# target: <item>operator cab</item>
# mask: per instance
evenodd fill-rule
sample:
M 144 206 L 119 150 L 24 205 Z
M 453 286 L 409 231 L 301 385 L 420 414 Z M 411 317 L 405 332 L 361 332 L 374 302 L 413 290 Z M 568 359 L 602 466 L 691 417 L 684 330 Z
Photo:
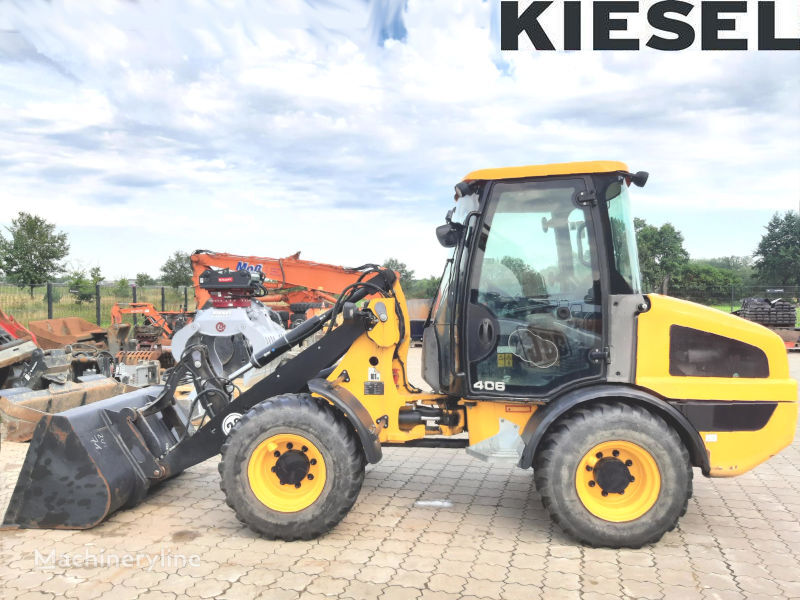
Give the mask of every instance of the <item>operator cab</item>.
M 604 378 L 607 352 L 607 299 L 610 294 L 640 293 L 640 278 L 628 189 L 632 182 L 643 186 L 647 173 L 631 174 L 622 162 L 590 162 L 485 170 L 472 173 L 456 186 L 456 207 L 448 213 L 446 224 L 436 229 L 441 243 L 452 248 L 423 336 L 423 376 L 437 392 L 469 398 L 546 398 L 561 389 Z

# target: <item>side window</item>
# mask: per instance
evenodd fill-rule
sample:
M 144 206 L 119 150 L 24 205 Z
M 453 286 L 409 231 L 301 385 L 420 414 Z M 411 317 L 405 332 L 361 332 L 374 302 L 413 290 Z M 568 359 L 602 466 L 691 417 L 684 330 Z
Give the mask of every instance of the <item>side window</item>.
M 670 329 L 669 374 L 675 376 L 704 377 L 722 377 L 765 378 L 769 376 L 769 367 L 767 357 L 761 349 L 743 342 L 715 334 L 673 324 Z
M 474 258 L 469 295 L 467 342 L 472 390 L 497 391 L 522 395 L 541 394 L 569 381 L 601 374 L 603 366 L 588 359 L 589 352 L 602 346 L 602 319 L 599 278 L 593 231 L 588 209 L 576 205 L 574 198 L 585 186 L 582 178 L 523 183 L 495 184 Z
M 634 229 L 629 197 L 626 186 L 623 181 L 619 180 L 610 183 L 605 191 L 605 197 L 609 220 L 611 237 L 612 267 L 611 275 L 612 293 L 641 293 L 641 279 L 636 240 L 636 234 Z

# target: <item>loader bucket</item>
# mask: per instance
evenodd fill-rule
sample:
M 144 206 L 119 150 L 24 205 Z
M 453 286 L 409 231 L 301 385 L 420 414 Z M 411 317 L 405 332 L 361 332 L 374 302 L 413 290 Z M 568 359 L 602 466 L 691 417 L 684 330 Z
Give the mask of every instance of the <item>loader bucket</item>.
M 84 529 L 95 526 L 118 509 L 135 506 L 144 498 L 152 485 L 177 473 L 166 473 L 155 460 L 152 452 L 153 440 L 163 449 L 176 443 L 174 434 L 163 421 L 160 413 L 143 418 L 134 410 L 152 401 L 161 390 L 162 386 L 152 386 L 56 414 L 44 416 L 37 425 L 3 522 L 3 528 L 39 528 Z M 146 430 L 150 439 L 146 442 L 139 427 Z
M 101 349 L 108 348 L 108 337 L 107 330 L 79 317 L 64 317 L 35 321 L 31 321 L 28 326 L 29 331 L 36 336 L 39 346 L 44 349 L 60 349 L 67 345 L 82 343 L 91 344 Z
M 0 417 L 6 426 L 5 441 L 22 442 L 30 440 L 37 424 L 47 413 L 59 413 L 75 407 L 93 403 L 137 389 L 121 383 L 112 378 L 97 377 L 99 379 L 76 383 L 52 384 L 45 390 L 32 390 L 26 387 L 0 390 Z

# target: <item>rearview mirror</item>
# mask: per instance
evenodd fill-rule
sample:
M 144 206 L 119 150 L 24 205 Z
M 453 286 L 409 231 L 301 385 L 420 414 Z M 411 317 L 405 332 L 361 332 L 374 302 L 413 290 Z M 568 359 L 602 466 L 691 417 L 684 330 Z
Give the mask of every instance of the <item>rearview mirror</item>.
M 436 227 L 436 235 L 439 242 L 444 248 L 451 248 L 457 245 L 463 226 L 457 223 L 449 222 Z

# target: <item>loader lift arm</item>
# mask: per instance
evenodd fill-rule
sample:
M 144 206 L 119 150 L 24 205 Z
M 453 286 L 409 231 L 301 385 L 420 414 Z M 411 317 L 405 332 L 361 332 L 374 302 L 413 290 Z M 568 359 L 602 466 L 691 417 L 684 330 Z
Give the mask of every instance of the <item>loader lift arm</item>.
M 252 357 L 252 364 L 231 375 L 231 380 L 250 369 L 265 365 L 319 330 L 342 313 L 341 323 L 325 336 L 232 401 L 229 386 L 208 368 L 208 360 L 196 354 L 205 348 L 189 347 L 181 363 L 187 361 L 200 394 L 213 398 L 213 417 L 193 430 L 189 415 L 183 415 L 172 396 L 179 377 L 172 377 L 166 386 L 154 386 L 111 399 L 100 405 L 81 407 L 42 419 L 27 454 L 3 522 L 3 528 L 62 528 L 83 529 L 95 526 L 119 508 L 134 506 L 143 500 L 152 486 L 218 453 L 238 417 L 263 400 L 285 393 L 306 391 L 309 377 L 334 364 L 377 319 L 369 310 L 357 310 L 354 303 L 371 294 L 391 295 L 395 279 L 394 272 L 383 269 L 373 269 L 360 275 L 373 274 L 369 279 L 350 284 L 334 307 L 322 315 L 313 317 Z

